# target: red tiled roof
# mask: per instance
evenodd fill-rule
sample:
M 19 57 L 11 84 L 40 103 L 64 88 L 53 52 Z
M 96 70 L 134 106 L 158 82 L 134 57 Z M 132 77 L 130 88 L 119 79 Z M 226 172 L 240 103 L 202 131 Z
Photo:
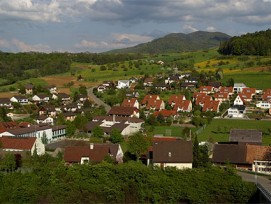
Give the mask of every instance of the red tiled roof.
M 134 107 L 135 104 L 137 100 L 136 98 L 133 98 L 129 99 L 124 99 L 124 100 L 121 105 L 121 106 L 126 107 Z
M 219 93 L 233 93 L 233 87 L 220 87 L 219 91 L 221 92 Z
M 178 113 L 177 112 L 176 110 L 168 110 L 164 109 L 164 110 L 157 111 L 152 114 L 157 117 L 157 116 L 161 114 L 162 116 L 167 117 L 174 116 Z
M 158 100 L 161 98 L 157 95 L 145 95 L 145 96 L 142 101 L 141 103 L 142 105 L 146 105 L 147 104 L 149 100 Z
M 220 103 L 219 101 L 211 101 L 204 103 L 202 110 L 202 111 L 206 112 L 204 111 L 218 111 L 218 110 Z
M 202 92 L 209 92 L 213 91 L 213 88 L 215 87 L 211 86 L 200 86 L 199 91 Z
M 0 133 L 5 132 L 7 130 L 12 128 L 16 128 L 18 126 L 16 122 L 0 122 Z
M 198 96 L 196 99 L 196 105 L 203 104 L 204 104 L 212 100 L 212 97 L 208 95 L 204 95 L 206 96 Z
M 154 109 L 159 110 L 163 102 L 162 100 L 158 100 L 152 99 L 153 100 L 149 100 L 146 106 L 146 109 L 156 108 Z
M 215 93 L 214 96 L 215 99 L 228 99 L 229 97 L 229 92 L 223 92 L 221 93 Z
M 193 94 L 193 98 L 196 100 L 197 97 L 202 97 L 208 95 L 205 93 L 194 92 Z
M 176 110 L 177 112 L 178 108 L 184 111 L 188 110 L 189 106 L 189 104 L 192 102 L 189 100 L 184 100 L 175 104 L 174 109 L 175 110 Z
M 6 149 L 12 149 L 27 150 L 31 150 L 31 149 L 35 143 L 36 139 L 35 137 L 12 137 L 2 136 L 4 137 L 0 137 L 0 143 L 2 144 L 1 148 Z
M 171 105 L 172 103 L 176 103 L 175 104 L 186 99 L 185 98 L 183 95 L 171 95 L 168 101 L 168 104 Z

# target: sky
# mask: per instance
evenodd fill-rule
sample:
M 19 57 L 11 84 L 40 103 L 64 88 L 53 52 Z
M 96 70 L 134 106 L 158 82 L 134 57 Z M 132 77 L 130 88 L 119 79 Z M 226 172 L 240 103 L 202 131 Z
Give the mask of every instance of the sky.
M 0 0 L 0 50 L 7 52 L 27 52 L 31 51 L 42 52 L 101 52 L 121 48 L 129 47 L 144 43 L 163 36 L 170 33 L 189 33 L 200 30 L 202 31 L 223 32 L 232 36 L 238 36 L 247 33 L 270 29 L 271 25 L 271 0 Z

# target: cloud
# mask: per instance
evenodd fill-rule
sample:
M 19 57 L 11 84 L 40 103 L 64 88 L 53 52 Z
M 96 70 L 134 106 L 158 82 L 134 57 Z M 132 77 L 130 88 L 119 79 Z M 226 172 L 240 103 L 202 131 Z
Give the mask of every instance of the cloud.
M 0 3 L 0 19 L 8 19 L 15 20 L 13 19 L 20 20 L 26 20 L 44 22 L 58 22 L 60 21 L 59 16 L 61 13 L 60 5 L 57 0 L 55 0 L 48 2 L 44 2 L 42 1 L 38 2 L 34 2 L 34 0 L 1 0 Z
M 111 40 L 105 41 L 95 41 L 81 40 L 80 43 L 75 44 L 75 48 L 86 48 L 94 50 L 105 50 L 122 48 L 134 46 L 138 44 L 148 42 L 154 39 L 152 37 L 144 35 L 130 34 L 125 33 L 121 34 L 117 33 L 113 33 L 112 36 Z
M 184 32 L 189 33 L 193 32 L 198 31 L 198 29 L 193 27 L 194 26 L 188 25 L 184 25 L 183 28 Z
M 206 29 L 206 31 L 213 32 L 215 32 L 217 29 L 216 28 L 212 26 L 208 26 Z

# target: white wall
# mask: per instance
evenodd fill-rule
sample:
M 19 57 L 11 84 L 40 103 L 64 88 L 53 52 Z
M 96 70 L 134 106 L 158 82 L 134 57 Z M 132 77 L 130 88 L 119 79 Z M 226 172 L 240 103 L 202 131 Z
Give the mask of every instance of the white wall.
M 164 163 L 164 168 L 167 167 L 176 167 L 178 169 L 192 169 L 192 163 Z M 160 166 L 162 165 L 159 163 L 153 163 L 153 165 L 161 167 Z

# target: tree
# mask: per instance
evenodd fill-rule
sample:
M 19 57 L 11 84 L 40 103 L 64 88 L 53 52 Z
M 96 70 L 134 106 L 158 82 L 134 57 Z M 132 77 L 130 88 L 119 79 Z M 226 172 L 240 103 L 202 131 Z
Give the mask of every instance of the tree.
M 123 141 L 124 140 L 123 136 L 122 136 L 120 131 L 117 129 L 113 129 L 110 135 L 110 141 L 115 144 L 115 143 L 119 143 Z
M 102 138 L 104 134 L 104 133 L 101 127 L 97 126 L 93 129 L 92 134 L 93 137 Z
M 43 131 L 43 134 L 41 139 L 43 144 L 46 145 L 48 142 L 47 136 L 45 131 Z
M 66 124 L 66 130 L 67 136 L 73 136 L 75 134 L 76 128 L 76 127 L 73 122 L 69 121 L 67 121 Z
M 137 161 L 139 160 L 141 154 L 145 153 L 147 150 L 149 146 L 149 143 L 146 137 L 144 137 L 142 133 L 139 132 L 132 135 L 128 138 L 128 149 L 132 154 L 136 155 Z
M 63 114 L 61 112 L 57 117 L 57 125 L 65 125 L 65 119 Z
M 196 168 L 199 166 L 199 161 L 200 163 L 199 158 L 199 154 L 200 154 L 199 150 L 199 146 L 197 136 L 197 134 L 194 139 L 193 146 L 193 167 Z
M 88 120 L 84 115 L 83 117 L 80 113 L 79 115 L 77 115 L 73 122 L 75 126 L 78 130 L 83 130 L 86 125 L 88 121 Z
M 14 171 L 16 167 L 16 159 L 14 154 L 8 153 L 4 155 L 4 157 L 1 162 L 1 169 L 5 170 L 6 171 Z
M 233 78 L 229 78 L 226 83 L 227 86 L 229 86 L 233 87 L 234 85 L 234 79 Z

